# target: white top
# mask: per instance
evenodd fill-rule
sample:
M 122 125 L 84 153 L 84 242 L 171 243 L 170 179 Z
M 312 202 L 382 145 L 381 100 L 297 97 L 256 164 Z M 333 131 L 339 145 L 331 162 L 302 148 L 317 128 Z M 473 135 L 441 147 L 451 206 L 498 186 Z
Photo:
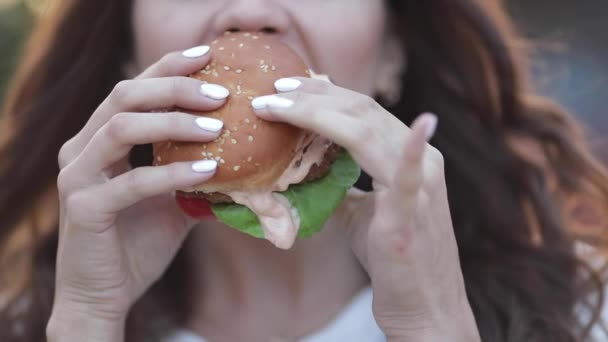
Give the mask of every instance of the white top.
M 351 302 L 326 326 L 317 332 L 299 340 L 299 342 L 318 342 L 351 341 L 385 342 L 386 338 L 378 326 L 373 315 L 372 308 L 372 290 L 369 286 L 355 296 Z M 185 330 L 180 330 L 167 338 L 164 342 L 207 342 L 204 338 Z

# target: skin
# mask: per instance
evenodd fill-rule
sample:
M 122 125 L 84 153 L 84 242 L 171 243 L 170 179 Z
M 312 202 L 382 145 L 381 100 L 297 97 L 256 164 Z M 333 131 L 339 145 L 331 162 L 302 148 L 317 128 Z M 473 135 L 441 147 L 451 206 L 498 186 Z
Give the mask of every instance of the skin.
M 193 233 L 185 247 L 194 261 L 192 297 L 196 307 L 187 327 L 213 340 L 266 340 L 271 336 L 302 336 L 323 327 L 359 290 L 371 283 L 374 293 L 373 311 L 377 322 L 390 341 L 474 341 L 480 338 L 466 297 L 448 206 L 441 154 L 426 143 L 435 130 L 436 118 L 430 114 L 422 115 L 409 129 L 372 99 L 381 78 L 391 61 L 387 59 L 386 9 L 381 1 L 350 0 L 324 1 L 253 0 L 205 1 L 134 0 L 133 18 L 135 58 L 126 68 L 134 74 L 134 80 L 120 83 L 98 108 L 82 131 L 63 146 L 59 156 L 61 171 L 58 181 L 61 204 L 61 222 L 55 306 L 46 332 L 50 341 L 78 341 L 84 333 L 92 341 L 122 341 L 125 318 L 131 306 L 162 274 L 188 234 Z M 337 85 L 317 79 L 301 79 L 298 87 L 258 100 L 260 118 L 286 122 L 318 132 L 348 149 L 362 168 L 374 178 L 375 191 L 366 194 L 353 189 L 322 233 L 311 239 L 299 241 L 292 250 L 285 252 L 214 222 L 196 222 L 181 214 L 170 193 L 174 190 L 194 185 L 212 177 L 214 172 L 193 172 L 191 163 L 182 163 L 131 170 L 125 158 L 133 145 L 167 140 L 210 141 L 217 135 L 194 124 L 195 117 L 184 113 L 150 114 L 145 111 L 176 106 L 204 111 L 216 109 L 225 102 L 201 94 L 199 81 L 182 77 L 205 66 L 210 54 L 192 58 L 183 57 L 182 50 L 208 42 L 229 29 L 271 32 L 298 51 L 315 71 L 328 74 Z M 354 23 L 342 27 L 335 22 Z

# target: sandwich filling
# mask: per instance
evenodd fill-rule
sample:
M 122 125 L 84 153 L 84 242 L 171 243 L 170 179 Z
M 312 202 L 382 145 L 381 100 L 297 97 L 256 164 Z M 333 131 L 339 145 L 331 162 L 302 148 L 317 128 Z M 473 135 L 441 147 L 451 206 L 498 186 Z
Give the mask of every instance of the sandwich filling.
M 285 191 L 292 184 L 298 184 L 305 179 L 313 165 L 319 165 L 331 144 L 329 140 L 313 133 L 307 133 L 302 138 L 293 160 L 277 181 L 266 190 L 254 192 L 229 192 L 225 193 L 236 203 L 246 206 L 257 216 L 263 229 L 265 238 L 279 248 L 288 249 L 294 244 L 300 225 L 300 218 L 298 212 L 280 192 Z

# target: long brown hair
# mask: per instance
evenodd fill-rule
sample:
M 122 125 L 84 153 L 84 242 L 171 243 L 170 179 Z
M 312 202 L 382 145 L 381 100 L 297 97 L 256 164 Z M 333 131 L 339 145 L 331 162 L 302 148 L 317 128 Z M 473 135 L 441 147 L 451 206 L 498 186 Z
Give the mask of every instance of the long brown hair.
M 577 238 L 601 247 L 603 231 L 582 231 L 569 217 L 568 204 L 574 199 L 594 204 L 601 214 L 608 210 L 608 174 L 588 153 L 583 135 L 566 113 L 546 100 L 535 97 L 526 77 L 525 50 L 498 1 L 480 0 L 390 0 L 390 8 L 409 63 L 403 78 L 402 100 L 389 109 L 408 125 L 419 112 L 430 111 L 438 114 L 440 126 L 432 142 L 444 155 L 452 215 L 468 294 L 483 341 L 582 341 L 596 319 L 603 301 L 603 285 L 598 273 L 574 253 Z M 0 341 L 42 341 L 52 303 L 55 252 L 57 245 L 57 202 L 55 186 L 58 169 L 56 159 L 60 146 L 82 128 L 92 112 L 123 76 L 121 70 L 131 55 L 130 0 L 84 1 L 65 1 L 39 24 L 33 35 L 4 110 L 0 156 L 0 276 Z M 188 300 L 178 295 L 187 283 L 185 272 L 186 256 L 179 254 L 163 278 L 140 301 L 129 316 L 127 341 L 153 340 L 164 328 L 183 323 L 188 314 Z M 577 315 L 576 308 L 587 301 L 589 293 L 598 293 L 600 298 L 585 305 L 590 315 Z M 145 163 L 146 151 L 134 151 L 134 162 Z M 540 162 L 526 152 L 536 147 Z

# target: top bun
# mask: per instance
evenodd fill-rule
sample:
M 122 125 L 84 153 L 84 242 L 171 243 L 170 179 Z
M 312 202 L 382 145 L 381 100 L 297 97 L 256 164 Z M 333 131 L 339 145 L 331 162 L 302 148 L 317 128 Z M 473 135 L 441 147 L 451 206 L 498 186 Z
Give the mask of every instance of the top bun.
M 225 105 L 214 112 L 189 112 L 198 115 L 216 118 L 224 122 L 224 128 L 219 138 L 207 143 L 174 141 L 154 144 L 155 165 L 163 165 L 178 161 L 192 161 L 206 159 L 218 160 L 218 168 L 214 177 L 208 181 L 188 190 L 206 192 L 253 191 L 267 189 L 275 182 L 294 159 L 298 146 L 307 132 L 291 125 L 260 120 L 254 113 L 251 102 L 255 97 L 277 93 L 273 83 L 280 78 L 297 76 L 310 78 L 310 71 L 304 62 L 291 48 L 269 35 L 258 33 L 239 32 L 226 34 L 211 43 L 211 61 L 204 69 L 190 76 L 205 82 L 222 85 L 230 91 L 230 95 Z

